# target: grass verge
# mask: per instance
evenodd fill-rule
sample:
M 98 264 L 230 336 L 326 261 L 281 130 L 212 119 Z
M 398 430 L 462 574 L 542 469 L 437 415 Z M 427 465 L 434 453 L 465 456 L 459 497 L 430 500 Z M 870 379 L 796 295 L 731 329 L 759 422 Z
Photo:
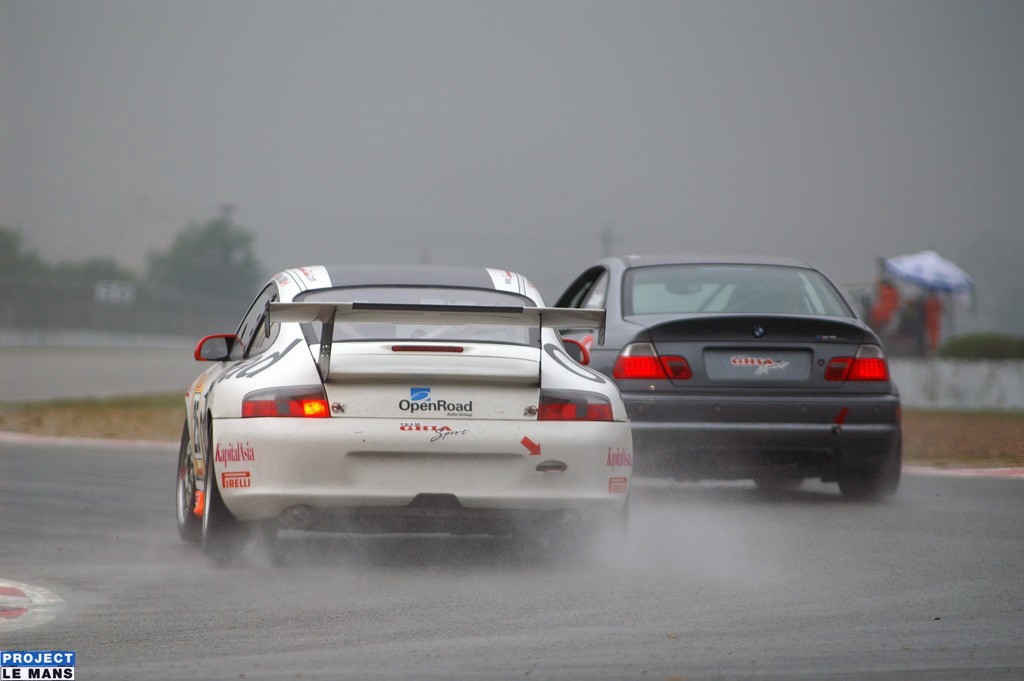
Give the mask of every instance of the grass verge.
M 176 443 L 180 437 L 184 413 L 183 395 L 176 394 L 50 401 L 0 407 L 0 430 L 42 435 L 163 441 Z M 904 459 L 907 464 L 943 466 L 977 466 L 981 467 L 1024 466 L 1024 412 L 971 412 L 914 410 L 906 409 L 903 423 Z
M 0 430 L 41 435 L 111 439 L 133 439 L 177 442 L 180 438 L 185 409 L 184 396 L 180 393 L 171 394 L 61 400 L 0 406 Z

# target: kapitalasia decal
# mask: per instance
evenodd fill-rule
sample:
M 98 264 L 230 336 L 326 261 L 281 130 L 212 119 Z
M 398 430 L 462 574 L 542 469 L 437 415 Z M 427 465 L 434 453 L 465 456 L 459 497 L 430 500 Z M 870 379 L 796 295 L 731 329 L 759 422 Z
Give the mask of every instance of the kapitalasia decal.
M 614 448 L 609 448 L 607 458 L 607 466 L 614 468 L 632 466 L 632 453 L 627 449 L 620 447 L 616 447 Z
M 215 444 L 214 460 L 227 468 L 230 463 L 249 462 L 255 461 L 255 455 L 254 448 L 247 442 L 244 443 L 239 442 L 224 445 L 220 443 Z

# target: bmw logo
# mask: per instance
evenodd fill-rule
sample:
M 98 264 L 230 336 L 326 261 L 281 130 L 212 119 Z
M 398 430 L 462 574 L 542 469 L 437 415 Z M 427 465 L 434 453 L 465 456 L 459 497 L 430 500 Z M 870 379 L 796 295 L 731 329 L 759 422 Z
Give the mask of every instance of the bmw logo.
M 752 335 L 756 338 L 761 338 L 765 335 L 766 331 L 763 326 L 758 324 L 753 327 L 752 331 Z

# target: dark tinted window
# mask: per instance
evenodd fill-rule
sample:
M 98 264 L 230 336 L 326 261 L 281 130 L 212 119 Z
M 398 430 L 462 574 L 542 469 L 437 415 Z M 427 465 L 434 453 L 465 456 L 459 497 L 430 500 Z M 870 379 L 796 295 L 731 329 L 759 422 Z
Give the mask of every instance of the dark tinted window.
M 626 272 L 623 285 L 623 315 L 707 313 L 752 313 L 854 316 L 852 311 L 832 284 L 817 271 L 798 267 L 754 265 L 673 265 L 635 268 Z
M 603 308 L 607 291 L 608 277 L 608 272 L 602 268 L 595 268 L 586 272 L 577 279 L 556 303 L 557 306 L 575 308 Z

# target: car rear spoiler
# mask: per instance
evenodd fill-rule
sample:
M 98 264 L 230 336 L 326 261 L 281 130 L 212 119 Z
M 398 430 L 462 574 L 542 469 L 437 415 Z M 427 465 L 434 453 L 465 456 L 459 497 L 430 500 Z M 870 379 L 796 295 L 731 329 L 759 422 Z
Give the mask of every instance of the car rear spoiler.
M 605 313 L 604 309 L 584 309 L 549 307 L 536 307 L 404 304 L 356 302 L 330 303 L 301 302 L 293 303 L 269 302 L 266 313 L 268 322 L 323 323 L 318 363 L 321 379 L 326 380 L 329 370 L 335 323 L 340 319 L 349 322 L 368 322 L 507 325 L 526 327 L 544 327 L 562 329 L 597 329 L 603 344 Z

